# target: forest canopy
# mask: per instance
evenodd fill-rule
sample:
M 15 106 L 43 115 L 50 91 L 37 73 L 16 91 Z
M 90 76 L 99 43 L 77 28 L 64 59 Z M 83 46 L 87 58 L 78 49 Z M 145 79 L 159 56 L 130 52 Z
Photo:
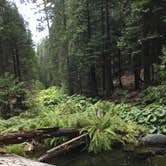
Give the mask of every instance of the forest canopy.
M 45 39 L 38 47 L 37 52 L 39 59 L 39 63 L 41 67 L 40 72 L 40 78 L 46 86 L 52 85 L 65 86 L 70 94 L 79 93 L 92 96 L 97 96 L 106 97 L 111 96 L 115 88 L 118 87 L 123 88 L 126 83 L 122 81 L 124 76 L 128 75 L 133 76 L 131 81 L 129 76 L 126 78 L 136 90 L 161 82 L 160 72 L 157 66 L 165 63 L 161 59 L 164 55 L 165 49 L 166 19 L 165 21 L 166 11 L 166 4 L 164 0 L 157 1 L 155 0 L 136 0 L 132 1 L 124 0 L 72 0 L 58 0 L 54 2 L 48 2 L 54 4 L 54 7 L 45 9 L 48 14 L 48 17 L 51 12 L 51 16 L 46 18 L 52 23 L 49 27 L 49 38 Z

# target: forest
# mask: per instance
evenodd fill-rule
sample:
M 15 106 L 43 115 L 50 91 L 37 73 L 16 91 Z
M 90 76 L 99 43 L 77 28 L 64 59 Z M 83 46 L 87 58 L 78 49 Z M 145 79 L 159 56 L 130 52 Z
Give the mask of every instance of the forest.
M 33 34 L 24 18 L 19 11 L 16 1 L 6 0 L 0 0 L 0 164 L 2 155 L 15 154 L 33 160 L 64 166 L 70 165 L 79 166 L 108 166 L 123 166 L 125 160 L 128 166 L 136 166 L 140 165 L 147 166 L 165 166 L 166 158 L 166 0 L 53 0 L 20 0 L 20 4 L 34 4 L 39 17 L 37 30 L 43 33 L 46 28 L 49 34 L 36 44 L 33 40 Z M 130 155 L 129 159 L 123 155 Z M 115 161 L 110 160 L 113 156 Z M 76 159 L 72 161 L 73 155 Z

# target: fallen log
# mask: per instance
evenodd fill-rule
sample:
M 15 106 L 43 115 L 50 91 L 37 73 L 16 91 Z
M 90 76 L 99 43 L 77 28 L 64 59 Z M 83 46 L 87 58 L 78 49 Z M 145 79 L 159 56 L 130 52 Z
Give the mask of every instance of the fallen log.
M 79 135 L 79 130 L 72 128 L 60 128 L 54 127 L 56 128 L 43 128 L 30 131 L 22 131 L 12 132 L 4 133 L 0 133 L 0 145 L 5 145 L 16 144 L 25 142 L 29 142 L 33 140 L 37 140 L 36 141 L 43 139 L 55 137 L 61 137 L 65 136 L 73 138 Z
M 86 144 L 88 139 L 88 135 L 87 133 L 82 135 L 81 135 L 66 142 L 58 146 L 54 147 L 54 148 L 47 151 L 45 155 L 41 156 L 38 160 L 38 161 L 42 162 L 49 161 L 47 160 L 56 156 L 64 153 L 74 149 L 82 145 L 82 144 Z
M 20 156 L 8 154 L 2 154 L 4 155 L 0 155 L 0 165 L 3 166 L 54 166 L 52 165 L 51 165 L 39 162 L 34 161 L 24 158 Z

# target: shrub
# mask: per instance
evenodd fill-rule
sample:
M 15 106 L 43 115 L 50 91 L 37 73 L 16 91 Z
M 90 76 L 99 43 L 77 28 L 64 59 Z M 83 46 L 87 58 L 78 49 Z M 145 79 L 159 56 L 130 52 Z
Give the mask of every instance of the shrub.
M 132 107 L 130 111 L 124 110 L 120 113 L 120 115 L 126 122 L 131 121 L 133 121 L 141 125 L 143 125 L 147 128 L 149 133 L 161 133 L 166 134 L 166 107 L 159 105 L 153 104 L 141 109 L 136 108 Z
M 166 105 L 166 85 L 161 85 L 154 87 L 150 87 L 145 90 L 140 94 L 140 99 L 141 97 L 142 104 L 147 104 L 156 103 L 164 105 Z
M 25 144 L 23 143 L 24 144 L 19 144 L 15 145 L 5 146 L 4 149 L 9 153 L 13 153 L 21 156 L 25 156 Z
M 23 113 L 18 117 L 14 117 L 0 123 L 0 129 L 4 131 L 10 131 L 26 129 L 30 129 L 48 127 L 70 127 L 79 128 L 83 132 L 88 132 L 90 136 L 90 142 L 89 151 L 97 153 L 103 150 L 110 150 L 115 142 L 119 142 L 122 144 L 137 144 L 137 139 L 142 132 L 144 132 L 144 128 L 131 121 L 126 123 L 125 119 L 121 118 L 119 114 L 120 111 L 123 112 L 131 110 L 131 108 L 129 105 L 123 104 L 116 105 L 113 103 L 105 101 L 97 101 L 96 99 L 88 98 L 78 95 L 68 96 L 55 87 L 53 87 L 46 90 L 43 90 L 38 93 L 35 98 L 31 99 L 33 106 L 29 113 Z M 49 139 L 45 142 L 50 145 L 62 142 L 65 139 Z
M 13 108 L 14 104 L 17 104 L 18 100 L 19 99 L 25 95 L 26 93 L 26 91 L 24 87 L 24 83 L 22 82 L 20 82 L 11 75 L 10 75 L 6 73 L 3 77 L 0 78 L 0 110 L 3 116 L 4 116 L 8 113 L 10 113 L 10 112 Z M 16 100 L 16 101 L 13 105 L 12 100 Z

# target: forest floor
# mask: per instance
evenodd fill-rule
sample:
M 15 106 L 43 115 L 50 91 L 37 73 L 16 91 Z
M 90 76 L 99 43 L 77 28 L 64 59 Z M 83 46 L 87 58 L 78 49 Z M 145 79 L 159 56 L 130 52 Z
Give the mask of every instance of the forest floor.
M 120 103 L 122 102 L 130 104 L 134 106 L 137 105 L 141 104 L 140 99 L 141 101 L 140 95 L 141 91 L 139 90 L 135 90 L 134 87 L 134 75 L 132 73 L 128 72 L 126 72 L 126 74 L 125 72 L 121 78 L 122 86 L 124 87 L 120 87 L 119 84 L 119 80 L 114 80 L 115 89 L 114 92 L 113 96 L 108 100 L 115 102 L 116 103 Z
M 133 91 L 129 92 L 128 90 L 117 90 L 117 92 L 115 92 L 113 96 L 108 100 L 117 104 L 123 102 L 127 104 L 130 104 L 132 106 L 136 106 L 141 105 L 141 102 L 140 91 Z

